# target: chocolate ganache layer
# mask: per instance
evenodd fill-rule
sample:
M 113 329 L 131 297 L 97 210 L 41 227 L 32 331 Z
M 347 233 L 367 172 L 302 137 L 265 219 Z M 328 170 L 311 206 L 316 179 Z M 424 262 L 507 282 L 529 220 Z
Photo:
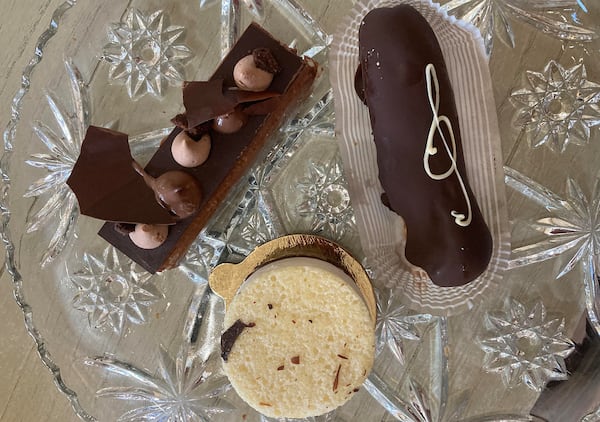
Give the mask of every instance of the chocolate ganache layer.
M 168 171 L 179 170 L 191 174 L 199 183 L 202 193 L 200 208 L 197 214 L 183 219 L 170 226 L 167 238 L 161 246 L 148 250 L 135 246 L 129 236 L 123 235 L 117 223 L 107 222 L 99 232 L 101 236 L 143 267 L 152 273 L 176 266 L 196 237 L 226 197 L 230 190 L 255 161 L 272 133 L 277 130 L 295 107 L 308 96 L 317 72 L 317 65 L 309 59 L 298 57 L 295 52 L 279 42 L 254 22 L 245 31 L 211 77 L 210 81 L 223 80 L 223 90 L 236 87 L 232 71 L 239 60 L 257 49 L 268 49 L 280 67 L 268 89 L 268 94 L 252 93 L 237 93 L 244 96 L 256 95 L 271 99 L 262 102 L 269 104 L 248 103 L 249 110 L 245 124 L 235 133 L 220 133 L 208 126 L 211 139 L 210 154 L 204 164 L 191 168 L 183 167 L 174 160 L 171 151 L 172 140 L 183 130 L 177 127 L 167 136 L 144 170 L 149 175 L 155 178 Z M 199 122 L 207 118 L 204 113 L 190 115 Z M 194 103 L 185 92 L 186 103 Z M 267 114 L 259 114 L 256 109 L 260 109 Z
M 410 263 L 424 269 L 435 284 L 443 287 L 460 286 L 472 281 L 486 269 L 492 252 L 492 238 L 467 179 L 458 118 L 454 96 L 443 56 L 435 34 L 424 17 L 408 4 L 394 7 L 374 9 L 365 16 L 359 31 L 359 46 L 360 68 L 355 82 L 358 94 L 368 105 L 376 150 L 380 181 L 385 192 L 386 205 L 403 218 L 406 224 L 407 236 L 405 255 Z

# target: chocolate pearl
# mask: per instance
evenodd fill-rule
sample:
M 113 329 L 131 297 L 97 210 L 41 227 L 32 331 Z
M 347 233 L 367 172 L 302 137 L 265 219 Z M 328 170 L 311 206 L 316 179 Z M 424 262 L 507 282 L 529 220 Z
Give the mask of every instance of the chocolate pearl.
M 194 177 L 187 173 L 182 171 L 168 171 L 155 179 L 155 194 L 158 201 L 173 214 L 181 219 L 189 217 L 197 212 L 202 198 L 201 191 L 198 183 Z
M 128 234 L 130 238 L 135 245 L 143 249 L 155 249 L 164 243 L 168 235 L 168 227 L 167 225 L 135 224 L 135 230 Z
M 183 219 L 195 214 L 199 209 L 202 198 L 201 188 L 197 180 L 191 175 L 183 171 L 175 170 L 166 172 L 155 178 L 148 174 L 137 162 L 133 161 L 132 164 L 134 168 L 144 179 L 147 185 L 154 191 L 157 201 L 170 212 L 178 218 Z
M 174 160 L 180 165 L 187 168 L 191 168 L 196 167 L 204 163 L 207 159 L 209 155 L 211 147 L 211 140 L 209 134 L 205 134 L 197 141 L 191 138 L 186 131 L 182 131 L 175 137 L 171 146 L 171 152 Z
M 273 74 L 257 67 L 253 56 L 252 54 L 244 57 L 238 61 L 234 67 L 233 74 L 234 80 L 237 86 L 242 90 L 253 91 L 257 92 L 267 90 L 273 79 Z
M 247 116 L 244 112 L 237 108 L 235 110 L 227 114 L 216 117 L 213 121 L 213 129 L 218 132 L 224 134 L 230 134 L 234 133 L 238 131 L 244 126 L 247 121 Z

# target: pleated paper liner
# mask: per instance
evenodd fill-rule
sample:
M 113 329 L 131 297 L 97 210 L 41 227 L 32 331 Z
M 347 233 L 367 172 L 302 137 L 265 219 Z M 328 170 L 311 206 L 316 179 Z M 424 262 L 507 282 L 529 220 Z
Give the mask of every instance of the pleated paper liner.
M 333 89 L 336 115 L 336 130 L 363 249 L 367 255 L 368 265 L 373 271 L 375 285 L 395 289 L 402 293 L 408 306 L 418 311 L 438 315 L 453 315 L 469 310 L 480 300 L 500 287 L 510 254 L 510 236 L 507 213 L 500 141 L 492 84 L 482 38 L 475 27 L 451 17 L 436 4 L 430 1 L 406 0 L 363 0 L 357 2 L 351 12 L 341 23 L 334 37 L 330 52 L 330 78 Z M 461 132 L 468 179 L 493 238 L 493 250 L 488 269 L 474 281 L 459 287 L 438 287 L 428 277 L 416 276 L 403 257 L 405 234 L 404 221 L 382 204 L 380 196 L 383 191 L 379 182 L 375 145 L 373 141 L 368 110 L 355 93 L 354 78 L 359 61 L 358 32 L 363 17 L 371 10 L 378 7 L 388 7 L 404 3 L 411 5 L 425 17 L 436 34 L 445 59 L 455 96 Z

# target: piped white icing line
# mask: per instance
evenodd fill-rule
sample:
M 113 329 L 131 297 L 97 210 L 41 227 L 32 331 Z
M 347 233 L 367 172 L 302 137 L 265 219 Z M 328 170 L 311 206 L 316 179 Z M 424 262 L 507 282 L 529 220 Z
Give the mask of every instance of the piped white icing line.
M 443 180 L 449 177 L 452 173 L 456 173 L 460 185 L 464 196 L 467 207 L 467 215 L 454 210 L 449 213 L 454 218 L 457 225 L 464 227 L 469 226 L 472 220 L 472 209 L 470 199 L 466 190 L 465 184 L 456 164 L 457 154 L 456 141 L 452 125 L 448 117 L 444 115 L 438 115 L 439 107 L 439 83 L 434 65 L 429 63 L 425 68 L 428 98 L 433 115 L 432 121 L 429 132 L 423 159 L 424 169 L 428 176 L 434 180 Z M 436 174 L 431 171 L 429 164 L 430 157 L 438 153 L 437 149 L 433 144 L 435 132 L 439 133 L 451 162 L 449 169 L 441 174 Z M 451 141 L 451 148 L 448 144 L 441 128 L 441 124 L 446 125 Z

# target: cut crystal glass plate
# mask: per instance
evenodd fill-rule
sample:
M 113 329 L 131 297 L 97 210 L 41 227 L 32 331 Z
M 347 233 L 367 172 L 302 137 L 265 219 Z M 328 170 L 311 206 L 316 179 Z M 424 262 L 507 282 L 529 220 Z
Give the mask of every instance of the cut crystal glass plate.
M 96 4 L 65 2 L 40 38 L 32 63 L 23 72 L 22 85 L 12 104 L 13 117 L 5 131 L 2 161 L 2 238 L 7 249 L 7 266 L 27 327 L 58 386 L 83 420 L 268 421 L 241 401 L 222 374 L 218 352 L 224 304 L 207 287 L 208 273 L 220 262 L 238 262 L 258 244 L 288 233 L 315 233 L 340 243 L 361 261 L 364 256 L 356 228 L 351 196 L 338 150 L 328 72 L 328 46 L 340 20 L 352 8 L 353 1 L 282 0 L 210 1 L 107 0 Z M 502 286 L 469 312 L 445 318 L 412 311 L 394 289 L 377 288 L 376 364 L 366 383 L 348 404 L 312 421 L 525 421 L 544 387 L 577 371 L 569 357 L 583 350 L 576 332 L 583 314 L 587 315 L 591 332 L 600 333 L 598 271 L 600 247 L 598 161 L 600 154 L 600 41 L 600 3 L 588 1 L 543 1 L 493 0 L 485 1 L 442 1 L 446 10 L 479 26 L 489 52 L 501 136 L 509 211 L 512 226 L 513 256 Z M 65 185 L 88 124 L 108 127 L 130 134 L 131 153 L 141 162 L 148 160 L 171 126 L 170 118 L 181 111 L 180 81 L 206 79 L 251 20 L 257 21 L 283 42 L 318 61 L 323 68 L 310 97 L 277 134 L 277 142 L 238 184 L 176 269 L 151 276 L 95 235 L 102 222 L 80 215 L 76 199 Z M 586 403 L 576 420 L 596 420 L 598 403 Z

